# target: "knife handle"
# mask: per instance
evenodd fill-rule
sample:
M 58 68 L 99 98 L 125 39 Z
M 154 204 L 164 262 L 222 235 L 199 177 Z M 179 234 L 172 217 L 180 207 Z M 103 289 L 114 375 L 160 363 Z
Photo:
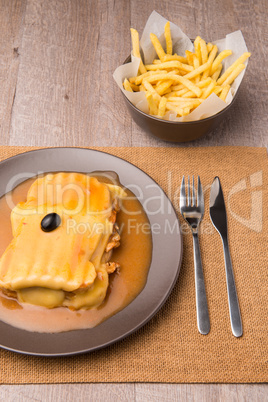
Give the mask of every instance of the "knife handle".
M 204 281 L 202 264 L 201 260 L 201 256 L 197 232 L 193 232 L 193 242 L 194 256 L 195 278 L 196 301 L 197 321 L 198 329 L 201 334 L 205 335 L 209 333 L 210 329 L 210 323 L 208 309 L 206 294 Z
M 241 317 L 238 299 L 237 294 L 234 277 L 232 265 L 229 248 L 228 242 L 227 238 L 223 238 L 224 256 L 225 261 L 226 277 L 227 285 L 228 299 L 230 316 L 232 332 L 235 337 L 240 337 L 243 333 Z

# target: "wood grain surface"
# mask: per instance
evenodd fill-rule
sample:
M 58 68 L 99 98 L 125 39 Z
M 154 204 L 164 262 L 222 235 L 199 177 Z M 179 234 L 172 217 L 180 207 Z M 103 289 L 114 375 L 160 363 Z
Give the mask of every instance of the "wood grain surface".
M 267 84 L 268 80 L 267 63 L 267 25 L 268 7 L 267 0 L 179 0 L 175 1 L 137 0 L 94 1 L 84 0 L 0 0 L 0 141 L 2 145 L 61 146 L 187 146 L 234 145 L 267 146 Z M 213 132 L 198 141 L 182 144 L 167 144 L 147 134 L 133 122 L 126 109 L 123 98 L 112 77 L 113 70 L 129 55 L 131 48 L 129 28 L 134 27 L 141 33 L 148 17 L 154 9 L 166 18 L 179 25 L 189 37 L 201 36 L 208 41 L 216 40 L 235 30 L 241 29 L 252 56 L 236 102 L 227 119 Z M 267 401 L 267 385 L 234 385 L 206 384 L 202 385 L 156 384 L 72 384 L 66 385 L 48 385 L 0 386 L 0 400 L 11 401 L 47 400 L 138 401 L 208 400 L 213 401 Z
M 199 34 L 208 41 L 224 37 L 227 33 L 241 29 L 252 56 L 237 99 L 227 119 L 213 132 L 198 141 L 173 146 L 241 145 L 258 146 L 267 145 L 267 126 L 268 120 L 266 111 L 267 89 L 267 26 L 266 22 L 267 10 L 267 1 L 218 0 L 213 2 L 197 0 L 177 1 L 138 1 L 34 0 L 0 0 L 1 44 L 0 72 L 1 88 L 0 112 L 1 120 L 1 143 L 5 145 L 70 146 L 110 145 L 117 146 L 171 146 L 146 133 L 133 122 L 125 107 L 122 95 L 112 78 L 113 71 L 129 55 L 131 48 L 129 27 L 136 27 L 141 34 L 148 16 L 154 9 L 181 27 L 192 38 Z

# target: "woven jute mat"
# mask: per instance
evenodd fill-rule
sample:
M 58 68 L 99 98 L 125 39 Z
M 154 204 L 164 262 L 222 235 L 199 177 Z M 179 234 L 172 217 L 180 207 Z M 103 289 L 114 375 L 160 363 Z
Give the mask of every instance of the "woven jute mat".
M 209 383 L 213 382 L 226 383 L 268 382 L 267 347 L 267 274 L 268 270 L 267 245 L 267 210 L 267 154 L 265 148 L 233 147 L 211 147 L 209 148 L 95 148 L 121 157 L 133 163 L 154 178 L 170 197 L 175 206 L 178 202 L 178 190 L 183 174 L 200 175 L 205 195 L 206 210 L 201 227 L 200 243 L 211 323 L 211 331 L 206 337 L 198 333 L 196 322 L 192 237 L 189 231 L 184 235 L 183 260 L 180 275 L 174 290 L 165 305 L 150 322 L 137 332 L 125 339 L 109 347 L 89 354 L 58 358 L 45 358 L 22 355 L 4 350 L 0 350 L 0 382 L 9 384 L 30 383 L 117 382 Z M 227 206 L 230 248 L 242 318 L 244 332 L 242 338 L 235 338 L 231 332 L 227 296 L 223 251 L 220 237 L 212 226 L 209 217 L 209 188 L 216 174 L 220 177 Z M 17 147 L 0 147 L 0 160 L 36 148 Z

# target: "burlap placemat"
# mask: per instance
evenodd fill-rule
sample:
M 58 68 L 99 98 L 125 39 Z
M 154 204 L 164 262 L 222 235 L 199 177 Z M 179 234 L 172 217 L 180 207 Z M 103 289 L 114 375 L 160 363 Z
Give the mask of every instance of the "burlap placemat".
M 266 382 L 268 378 L 267 361 L 267 216 L 267 154 L 265 148 L 231 147 L 211 147 L 209 148 L 96 148 L 121 157 L 133 163 L 152 176 L 169 195 L 175 205 L 178 201 L 178 189 L 183 174 L 200 175 L 204 190 L 206 208 L 200 241 L 211 323 L 211 331 L 206 337 L 198 334 L 196 322 L 192 238 L 189 233 L 184 236 L 184 256 L 179 279 L 170 297 L 165 305 L 155 317 L 139 331 L 120 342 L 105 349 L 88 354 L 64 358 L 45 358 L 26 356 L 0 350 L 0 383 L 27 383 L 120 382 L 148 382 L 201 383 L 205 382 L 236 383 Z M 235 338 L 231 332 L 227 299 L 223 252 L 220 237 L 210 223 L 208 207 L 209 199 L 209 187 L 215 175 L 220 176 L 228 211 L 229 235 L 231 253 L 242 316 L 244 333 L 241 338 Z M 0 160 L 34 148 L 17 147 L 0 147 Z

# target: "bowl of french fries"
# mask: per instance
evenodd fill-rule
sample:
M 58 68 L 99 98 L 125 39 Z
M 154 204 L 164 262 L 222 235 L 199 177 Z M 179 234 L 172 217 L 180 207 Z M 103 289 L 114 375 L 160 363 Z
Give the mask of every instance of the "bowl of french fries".
M 135 122 L 146 131 L 165 141 L 179 142 L 194 141 L 216 128 L 226 116 L 236 99 L 241 80 L 240 76 L 246 66 L 250 53 L 245 51 L 226 68 L 224 68 L 224 61 L 234 55 L 231 49 L 221 49 L 215 44 L 206 41 L 199 36 L 191 42 L 192 50 L 186 50 L 184 55 L 174 52 L 170 24 L 168 20 L 163 27 L 162 44 L 156 34 L 150 33 L 150 40 L 156 55 L 150 63 L 144 62 L 145 56 L 141 54 L 139 36 L 135 29 L 131 28 L 132 54 L 125 60 L 124 65 L 128 65 L 133 59 L 136 64 L 136 75 L 131 75 L 135 68 L 130 70 L 124 78 L 123 69 L 120 78 L 114 76 L 117 82 L 121 81 L 122 90 L 127 107 Z

